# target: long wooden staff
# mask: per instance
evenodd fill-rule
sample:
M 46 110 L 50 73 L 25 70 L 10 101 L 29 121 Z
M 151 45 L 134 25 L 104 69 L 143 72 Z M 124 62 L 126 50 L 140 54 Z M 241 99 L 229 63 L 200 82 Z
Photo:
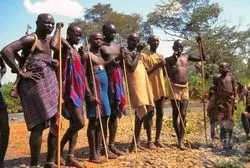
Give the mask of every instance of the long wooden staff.
M 164 64 L 163 68 L 166 75 L 167 80 L 170 88 L 170 90 L 174 98 L 175 104 L 177 108 L 178 113 L 180 117 L 180 121 L 183 127 L 184 132 L 184 136 L 186 134 L 186 130 L 184 122 L 182 118 L 181 111 L 180 113 L 180 108 L 177 102 L 173 88 L 172 84 L 171 82 L 167 71 L 165 66 Z M 186 136 L 188 144 L 188 145 L 191 150 L 192 148 L 190 144 L 189 140 Z
M 204 65 L 203 54 L 204 54 L 202 50 L 203 46 L 202 41 L 200 41 L 199 44 L 199 50 L 201 62 L 201 70 L 202 86 L 202 95 L 203 109 L 204 125 L 204 130 L 206 143 L 207 145 L 207 133 L 206 118 L 206 109 L 205 94 L 205 78 Z
M 129 92 L 128 83 L 126 69 L 125 59 L 123 59 L 123 63 L 124 77 L 125 84 L 126 90 L 127 98 L 129 109 L 130 118 L 132 127 L 133 134 L 133 138 L 135 147 L 136 155 L 136 166 L 137 168 L 138 158 L 138 152 L 136 139 L 134 129 L 134 125 L 135 125 L 133 121 L 132 109 L 131 107 L 130 96 Z M 120 41 L 122 47 L 122 38 L 120 35 Z M 121 54 L 123 54 L 122 52 Z
M 101 129 L 102 136 L 104 145 L 105 153 L 107 161 L 108 163 L 109 161 L 108 156 L 108 152 L 106 143 L 105 134 L 104 136 L 104 131 L 102 123 L 102 119 L 101 112 L 100 108 L 101 104 L 97 104 L 97 109 L 99 121 Z M 92 77 L 94 86 L 95 97 L 98 98 L 97 91 L 96 83 L 94 74 L 93 65 L 93 64 L 90 54 L 89 55 L 89 60 L 91 72 Z M 85 37 L 87 49 L 88 53 L 89 53 L 88 44 L 88 39 L 89 38 Z
M 60 163 L 61 155 L 61 150 L 60 152 L 61 145 L 60 141 L 61 133 L 61 121 L 62 105 L 63 100 L 62 97 L 62 46 L 61 33 L 61 29 L 59 32 L 59 102 L 58 106 L 59 104 L 58 119 L 58 133 L 57 148 L 58 146 L 57 151 L 57 167 L 59 168 L 61 167 Z

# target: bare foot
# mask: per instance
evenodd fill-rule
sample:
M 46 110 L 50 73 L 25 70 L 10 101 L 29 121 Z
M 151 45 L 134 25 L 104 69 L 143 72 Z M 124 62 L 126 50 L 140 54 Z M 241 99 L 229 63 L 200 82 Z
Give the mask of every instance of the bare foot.
M 140 145 L 142 144 L 138 143 L 137 146 L 138 149 L 142 151 L 146 150 L 146 148 Z
M 166 147 L 163 143 L 162 144 L 160 140 L 156 140 L 154 144 L 155 144 L 156 147 L 162 148 Z
M 68 157 L 66 162 L 65 165 L 66 166 L 70 166 L 78 168 L 85 168 L 85 166 L 81 165 L 80 162 L 78 162 L 73 156 L 69 156 L 71 157 Z
M 124 153 L 116 148 L 114 145 L 109 145 L 109 150 L 118 156 L 120 156 L 124 155 Z
M 64 159 L 62 155 L 60 158 L 60 165 L 65 165 L 66 161 Z M 57 164 L 57 157 L 55 160 L 55 164 Z
M 182 141 L 180 142 L 179 143 L 177 147 L 181 150 L 187 150 L 187 146 L 186 148 L 185 146 Z
M 89 158 L 89 161 L 93 163 L 100 164 L 104 163 L 107 161 L 103 159 L 102 159 L 98 156 L 93 156 Z
M 56 164 L 53 162 L 46 162 L 44 166 L 44 168 L 57 168 Z
M 157 150 L 157 148 L 154 144 L 153 142 L 148 142 L 147 144 L 147 148 L 151 150 Z
M 132 142 L 129 148 L 129 152 L 135 152 L 136 149 L 135 146 L 134 142 Z M 145 150 L 147 149 L 142 146 L 141 145 L 139 142 L 137 145 L 137 150 L 140 152 Z
M 112 152 L 107 148 L 108 152 L 107 150 L 108 155 L 108 159 L 116 159 L 117 157 L 117 155 Z M 101 156 L 102 155 L 106 157 L 106 153 L 104 148 L 101 152 Z

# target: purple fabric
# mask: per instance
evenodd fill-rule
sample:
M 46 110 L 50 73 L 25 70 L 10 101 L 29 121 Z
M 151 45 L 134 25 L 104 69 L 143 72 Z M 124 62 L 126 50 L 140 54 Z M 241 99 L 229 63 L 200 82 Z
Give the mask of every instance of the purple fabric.
M 47 128 L 51 118 L 57 113 L 58 109 L 58 98 L 59 92 L 57 79 L 56 74 L 57 61 L 52 59 L 32 59 L 27 66 L 27 71 L 39 72 L 42 74 L 43 78 L 36 82 L 30 79 L 22 79 L 18 85 L 19 92 L 22 105 L 24 112 L 24 117 L 29 131 L 35 126 L 41 123 L 45 122 Z

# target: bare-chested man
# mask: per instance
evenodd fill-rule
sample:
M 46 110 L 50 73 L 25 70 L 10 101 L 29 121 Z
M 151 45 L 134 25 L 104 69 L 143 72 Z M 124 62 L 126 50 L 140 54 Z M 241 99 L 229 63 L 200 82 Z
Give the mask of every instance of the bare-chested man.
M 202 60 L 199 56 L 192 56 L 182 55 L 183 50 L 184 48 L 183 44 L 181 40 L 176 40 L 174 43 L 173 48 L 174 52 L 172 56 L 165 59 L 166 60 L 166 64 L 167 70 L 171 83 L 172 89 L 173 87 L 173 93 L 169 86 L 169 99 L 171 100 L 173 120 L 173 126 L 177 135 L 178 143 L 178 148 L 183 149 L 184 149 L 184 146 L 183 141 L 185 129 L 186 121 L 186 113 L 188 105 L 189 98 L 188 83 L 188 67 L 189 69 L 188 61 L 193 61 L 198 62 Z M 202 49 L 202 54 L 203 60 L 205 60 L 205 56 L 203 50 L 203 46 Z M 197 37 L 197 42 L 201 44 L 201 38 Z M 178 117 L 181 117 L 179 121 L 178 123 Z M 178 116 L 180 112 L 181 116 Z
M 113 64 L 109 64 L 105 67 L 107 71 L 109 82 L 109 96 L 111 108 L 111 115 L 109 119 L 108 125 L 109 131 L 109 138 L 108 147 L 110 151 L 119 156 L 119 155 L 123 155 L 123 152 L 117 149 L 114 144 L 117 131 L 118 121 L 118 117 L 123 113 L 125 113 L 125 105 L 126 103 L 125 92 L 123 84 L 122 72 L 119 59 L 122 58 L 121 50 L 121 46 L 116 44 L 112 44 L 116 34 L 116 28 L 113 24 L 109 23 L 107 23 L 103 25 L 102 29 L 104 37 L 104 42 L 102 46 L 100 48 L 100 52 L 102 57 L 105 61 L 109 61 L 113 60 Z M 106 139 L 107 135 L 106 133 L 105 137 Z M 111 157 L 112 154 L 108 155 Z
M 48 152 L 45 167 L 54 167 L 54 157 L 57 143 L 57 131 L 56 122 L 58 107 L 58 84 L 56 75 L 56 71 L 58 63 L 56 60 L 52 59 L 50 45 L 50 38 L 46 37 L 54 30 L 54 18 L 49 14 L 40 14 L 37 19 L 36 23 L 37 27 L 35 32 L 9 44 L 2 51 L 2 55 L 5 61 L 10 67 L 21 79 L 18 85 L 18 90 L 24 113 L 24 115 L 28 130 L 31 131 L 29 142 L 31 155 L 31 166 L 38 166 L 41 147 L 43 130 L 46 128 L 51 127 L 48 137 Z M 31 51 L 31 47 L 35 44 L 35 48 L 30 59 L 28 59 L 26 67 L 20 67 L 16 64 L 15 59 L 24 62 Z M 17 52 L 23 49 L 24 57 L 21 57 Z
M 9 138 L 9 127 L 8 118 L 7 107 L 4 101 L 1 91 L 0 92 L 0 168 L 3 168 L 4 166 L 4 159 L 8 144 Z M 6 67 L 1 55 L 0 53 L 0 83 L 3 76 L 6 72 Z M 0 85 L 1 87 L 1 82 Z
M 111 111 L 108 94 L 108 83 L 109 85 L 107 74 L 105 68 L 106 63 L 101 56 L 99 49 L 103 42 L 103 35 L 99 33 L 92 33 L 89 38 L 90 46 L 90 58 L 92 62 L 93 68 L 93 75 L 91 68 L 90 60 L 88 58 L 87 65 L 87 74 L 89 85 L 91 92 L 96 94 L 99 102 L 101 103 L 95 106 L 89 103 L 89 98 L 86 99 L 86 108 L 87 116 L 89 120 L 87 132 L 88 139 L 90 152 L 89 161 L 95 163 L 102 163 L 105 161 L 100 158 L 100 149 L 102 142 L 102 137 L 101 126 L 99 117 L 101 117 L 102 125 L 104 130 L 107 130 L 107 120 L 111 113 Z M 93 76 L 95 80 L 93 83 Z
M 148 38 L 147 44 L 148 43 L 150 47 L 150 50 L 142 53 L 141 56 L 142 61 L 147 71 L 151 87 L 153 92 L 154 102 L 156 110 L 156 132 L 155 141 L 153 144 L 151 134 L 152 120 L 154 113 L 154 109 L 150 110 L 144 120 L 144 126 L 146 130 L 148 139 L 147 148 L 153 150 L 157 149 L 157 147 L 161 148 L 165 146 L 161 143 L 160 138 L 161 131 L 162 127 L 163 114 L 163 110 L 166 94 L 163 66 L 165 62 L 164 61 L 163 55 L 157 53 L 157 49 L 159 45 L 159 38 L 154 35 L 153 35 Z
M 215 98 L 216 98 L 215 102 L 217 102 L 217 105 L 220 110 L 222 117 L 222 131 L 223 129 L 224 133 L 222 136 L 222 140 L 223 142 L 224 148 L 231 148 L 232 146 L 231 140 L 234 123 L 233 118 L 233 114 L 235 106 L 235 100 L 237 92 L 236 91 L 235 83 L 234 78 L 230 72 L 230 67 L 229 63 L 225 62 L 222 62 L 219 66 L 219 71 L 221 75 L 218 79 L 218 85 L 217 85 L 215 94 L 216 94 Z
M 62 50 L 63 78 L 63 98 L 64 102 L 63 107 L 63 116 L 68 119 L 70 123 L 69 127 L 63 137 L 61 141 L 61 165 L 71 166 L 79 168 L 83 167 L 75 158 L 74 154 L 75 152 L 75 147 L 77 142 L 78 132 L 80 130 L 84 127 L 84 101 L 87 96 L 91 101 L 88 103 L 93 103 L 94 98 L 91 94 L 88 87 L 87 82 L 85 66 L 86 59 L 84 57 L 82 51 L 78 52 L 75 47 L 79 42 L 82 37 L 83 33 L 82 28 L 78 25 L 72 22 L 67 29 L 67 35 L 66 40 L 62 38 Z M 59 50 L 59 33 L 62 27 L 62 23 L 57 23 L 55 33 L 51 41 L 51 45 L 57 54 Z M 63 149 L 67 142 L 69 142 L 69 148 L 66 163 L 63 158 Z

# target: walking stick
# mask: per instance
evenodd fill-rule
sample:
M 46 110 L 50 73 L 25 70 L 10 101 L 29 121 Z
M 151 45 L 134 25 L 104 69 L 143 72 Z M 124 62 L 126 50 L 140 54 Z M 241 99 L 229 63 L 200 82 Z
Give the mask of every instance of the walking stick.
M 203 48 L 202 44 L 202 41 L 200 41 L 199 44 L 199 50 L 201 62 L 201 70 L 202 86 L 202 92 L 203 110 L 204 124 L 205 138 L 206 144 L 208 143 L 207 140 L 207 133 L 206 118 L 206 109 L 205 94 L 205 82 L 204 67 L 203 53 L 202 48 Z
M 97 104 L 97 108 L 99 121 L 101 129 L 102 136 L 104 145 L 105 153 L 107 161 L 108 163 L 109 161 L 108 156 L 108 152 L 107 148 L 106 141 L 103 128 L 101 116 L 100 104 Z M 89 60 L 91 72 L 94 86 L 95 97 L 97 98 L 97 90 L 95 78 L 94 74 L 93 65 L 90 54 L 89 56 Z M 87 50 L 89 54 L 88 43 L 88 39 L 86 36 L 85 41 L 86 39 Z
M 60 147 L 61 149 L 60 139 L 61 135 L 60 130 L 61 132 L 61 121 L 62 105 L 63 100 L 62 97 L 62 46 L 61 33 L 61 29 L 59 32 L 59 103 L 58 120 L 58 137 L 57 144 L 58 142 L 57 147 L 58 147 L 57 152 L 58 153 L 57 158 L 57 167 L 59 168 L 61 167 L 60 163 L 61 155 Z
M 181 111 L 180 113 L 180 108 L 177 102 L 174 92 L 172 85 L 172 84 L 168 75 L 168 73 L 166 69 L 165 65 L 163 66 L 164 70 L 164 71 L 166 75 L 167 80 L 169 84 L 170 90 L 174 98 L 175 104 L 177 108 L 179 116 L 180 116 L 180 121 L 183 127 L 184 132 L 184 136 L 186 134 L 186 130 L 184 122 L 182 118 Z M 189 141 L 187 137 L 186 136 L 188 144 L 188 145 L 191 150 L 192 148 Z
M 137 168 L 138 158 L 138 152 L 136 139 L 134 129 L 134 124 L 133 120 L 132 111 L 130 99 L 129 89 L 128 87 L 128 83 L 126 69 L 125 59 L 123 57 L 123 62 L 124 76 L 125 86 L 126 90 L 127 98 L 129 109 L 130 118 L 132 127 L 133 134 L 133 138 L 135 147 L 136 155 L 136 166 Z M 120 35 L 120 41 L 122 45 L 122 38 Z

